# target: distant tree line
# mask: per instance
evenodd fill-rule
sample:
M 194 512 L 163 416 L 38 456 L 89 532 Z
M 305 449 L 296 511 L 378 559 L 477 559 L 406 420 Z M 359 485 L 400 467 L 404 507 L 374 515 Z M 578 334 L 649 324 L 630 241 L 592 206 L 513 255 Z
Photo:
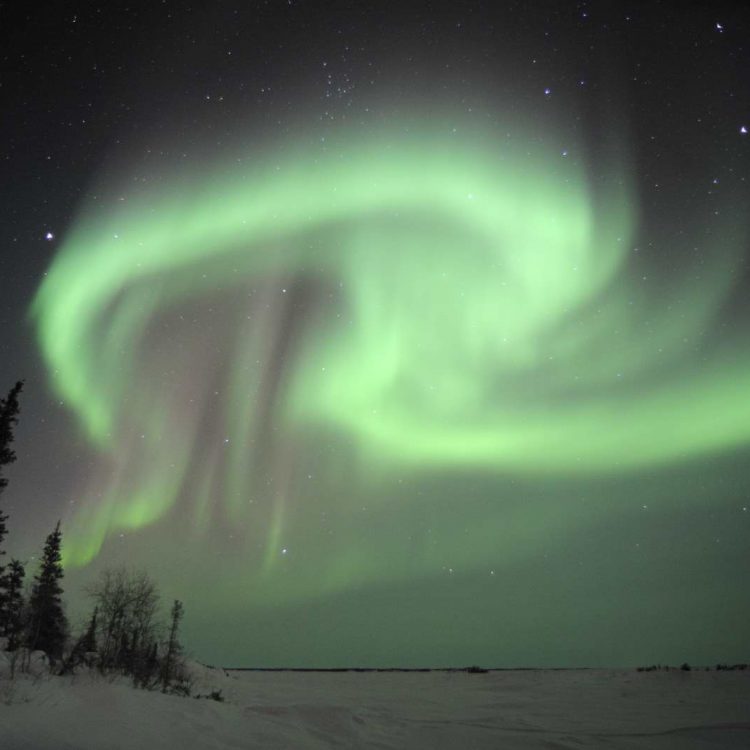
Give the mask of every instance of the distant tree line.
M 700 670 L 709 671 L 711 667 L 694 667 L 685 661 L 680 667 L 658 664 L 646 666 L 640 666 L 636 668 L 638 672 L 668 671 L 673 671 L 677 670 L 684 671 Z M 750 667 L 747 663 L 726 664 L 718 663 L 715 667 L 715 671 L 744 671 Z
M 62 532 L 60 521 L 47 537 L 37 571 L 30 586 L 24 586 L 26 572 L 23 563 L 15 558 L 3 564 L 8 516 L 0 510 L 0 648 L 12 653 L 13 670 L 28 670 L 34 652 L 45 652 L 53 672 L 60 674 L 72 673 L 81 668 L 97 669 L 102 673 L 118 673 L 129 676 L 137 687 L 189 694 L 189 682 L 179 632 L 183 614 L 182 602 L 175 600 L 171 608 L 168 627 L 164 630 L 159 623 L 160 599 L 156 585 L 146 572 L 129 570 L 125 568 L 104 571 L 88 591 L 94 606 L 83 631 L 76 636 L 72 634 L 64 609 L 63 598 Z M 14 431 L 20 410 L 19 399 L 24 384 L 19 381 L 0 402 L 0 496 L 8 485 L 3 469 L 17 459 L 13 449 Z

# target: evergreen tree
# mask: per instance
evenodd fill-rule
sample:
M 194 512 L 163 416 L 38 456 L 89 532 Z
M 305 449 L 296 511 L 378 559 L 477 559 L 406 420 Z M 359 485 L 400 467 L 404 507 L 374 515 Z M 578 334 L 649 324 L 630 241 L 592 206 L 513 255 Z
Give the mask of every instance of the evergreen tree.
M 165 693 L 168 686 L 172 680 L 177 670 L 179 658 L 182 652 L 182 647 L 178 640 L 179 627 L 183 614 L 183 605 L 179 600 L 175 600 L 171 612 L 171 617 L 170 628 L 166 652 L 163 664 L 162 673 L 162 688 Z
M 23 586 L 25 571 L 23 564 L 16 559 L 12 559 L 2 580 L 3 596 L 3 606 L 0 623 L 0 635 L 7 637 L 7 651 L 15 651 L 21 644 L 21 639 L 23 628 L 23 609 L 24 605 Z
M 87 629 L 79 641 L 81 650 L 84 653 L 96 652 L 97 648 L 97 641 L 96 637 L 98 622 L 98 607 L 95 607 L 88 625 Z
M 30 599 L 29 616 L 29 626 L 27 636 L 27 645 L 32 650 L 40 649 L 46 652 L 52 662 L 61 658 L 67 632 L 67 621 L 63 610 L 61 596 L 63 592 L 60 582 L 64 575 L 61 560 L 61 541 L 62 537 L 59 520 L 54 531 L 48 536 L 45 545 L 40 570 L 35 579 Z
M 148 648 L 144 648 L 140 650 L 134 663 L 133 675 L 134 683 L 137 687 L 152 689 L 159 681 L 161 677 L 159 673 L 158 646 L 154 640 Z
M 13 430 L 18 421 L 19 405 L 18 398 L 23 387 L 23 381 L 18 381 L 5 399 L 0 399 L 0 494 L 7 485 L 7 480 L 2 475 L 3 467 L 14 462 L 17 458 L 12 448 L 14 437 Z M 5 533 L 4 523 L 0 522 L 0 544 Z
M 97 650 L 97 640 L 96 635 L 98 623 L 98 608 L 95 607 L 86 629 L 80 636 L 73 647 L 68 658 L 63 665 L 61 669 L 61 674 L 71 673 L 82 663 L 86 662 L 86 655 Z
M 6 554 L 2 548 L 2 544 L 7 532 L 7 527 L 6 523 L 8 516 L 3 513 L 0 508 L 0 558 Z M 4 574 L 5 566 L 0 565 L 0 621 L 4 616 L 4 602 L 5 598 L 4 591 Z M 0 476 L 0 482 L 4 481 Z M 0 486 L 0 492 L 3 490 Z
M 19 406 L 18 397 L 24 384 L 20 381 L 15 384 L 5 399 L 0 399 L 0 495 L 7 485 L 7 480 L 3 475 L 3 467 L 16 461 L 16 455 L 12 448 L 14 437 L 13 429 L 18 421 Z M 4 573 L 5 567 L 0 564 L 0 627 L 8 619 L 7 609 L 8 594 L 6 589 L 7 577 Z M 8 517 L 0 508 L 0 557 L 5 555 L 2 545 L 7 532 L 6 522 Z

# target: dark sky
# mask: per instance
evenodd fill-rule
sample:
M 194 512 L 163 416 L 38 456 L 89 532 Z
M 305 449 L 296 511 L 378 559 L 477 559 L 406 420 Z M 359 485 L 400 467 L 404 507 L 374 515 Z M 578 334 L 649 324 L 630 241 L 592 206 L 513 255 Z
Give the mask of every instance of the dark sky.
M 84 585 L 106 565 L 141 565 L 153 573 L 166 597 L 184 598 L 186 641 L 198 659 L 233 665 L 613 665 L 747 660 L 750 467 L 749 187 L 750 165 L 750 13 L 741 3 L 623 2 L 287 2 L 58 3 L 46 8 L 1 2 L 0 391 L 25 378 L 17 453 L 2 507 L 10 514 L 9 550 L 32 563 L 47 532 L 62 517 L 70 613 L 75 624 L 85 608 Z

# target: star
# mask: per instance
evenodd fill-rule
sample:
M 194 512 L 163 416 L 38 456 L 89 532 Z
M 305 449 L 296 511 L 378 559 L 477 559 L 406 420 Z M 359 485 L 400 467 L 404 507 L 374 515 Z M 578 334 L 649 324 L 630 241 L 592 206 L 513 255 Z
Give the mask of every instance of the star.
M 54 239 L 54 235 L 52 232 L 48 231 L 45 235 L 45 239 L 49 241 Z

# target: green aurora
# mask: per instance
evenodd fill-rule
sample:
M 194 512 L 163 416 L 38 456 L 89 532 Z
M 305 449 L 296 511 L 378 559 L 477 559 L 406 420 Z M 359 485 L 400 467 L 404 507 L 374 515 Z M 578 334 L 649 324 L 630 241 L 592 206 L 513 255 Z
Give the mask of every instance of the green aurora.
M 462 130 L 460 137 L 424 127 L 417 135 L 393 128 L 377 137 L 339 134 L 324 150 L 289 145 L 233 166 L 205 167 L 110 209 L 88 206 L 68 233 L 38 292 L 31 311 L 53 391 L 67 404 L 99 456 L 66 529 L 66 563 L 78 567 L 93 561 L 109 537 L 155 525 L 177 515 L 198 535 L 232 528 L 249 551 L 245 576 L 273 581 L 316 513 L 346 521 L 368 503 L 381 518 L 395 504 L 406 518 L 409 488 L 420 486 L 420 477 L 470 476 L 507 481 L 610 478 L 728 452 L 750 443 L 750 351 L 740 343 L 725 350 L 703 346 L 733 285 L 733 263 L 745 243 L 744 227 L 727 226 L 711 267 L 689 268 L 659 284 L 644 284 L 636 250 L 637 206 L 624 166 L 613 165 L 608 179 L 591 185 L 583 164 L 539 143 Z M 338 535 L 293 582 L 257 589 L 254 596 L 282 601 L 343 590 L 362 582 L 424 577 L 445 559 L 445 544 L 464 568 L 485 567 L 513 512 L 493 512 L 485 499 L 466 508 L 460 530 L 442 525 L 443 549 L 418 541 L 410 552 L 377 561 L 355 536 Z M 536 534 L 528 518 L 513 526 L 516 547 Z M 556 506 L 544 523 L 565 527 L 565 508 Z

